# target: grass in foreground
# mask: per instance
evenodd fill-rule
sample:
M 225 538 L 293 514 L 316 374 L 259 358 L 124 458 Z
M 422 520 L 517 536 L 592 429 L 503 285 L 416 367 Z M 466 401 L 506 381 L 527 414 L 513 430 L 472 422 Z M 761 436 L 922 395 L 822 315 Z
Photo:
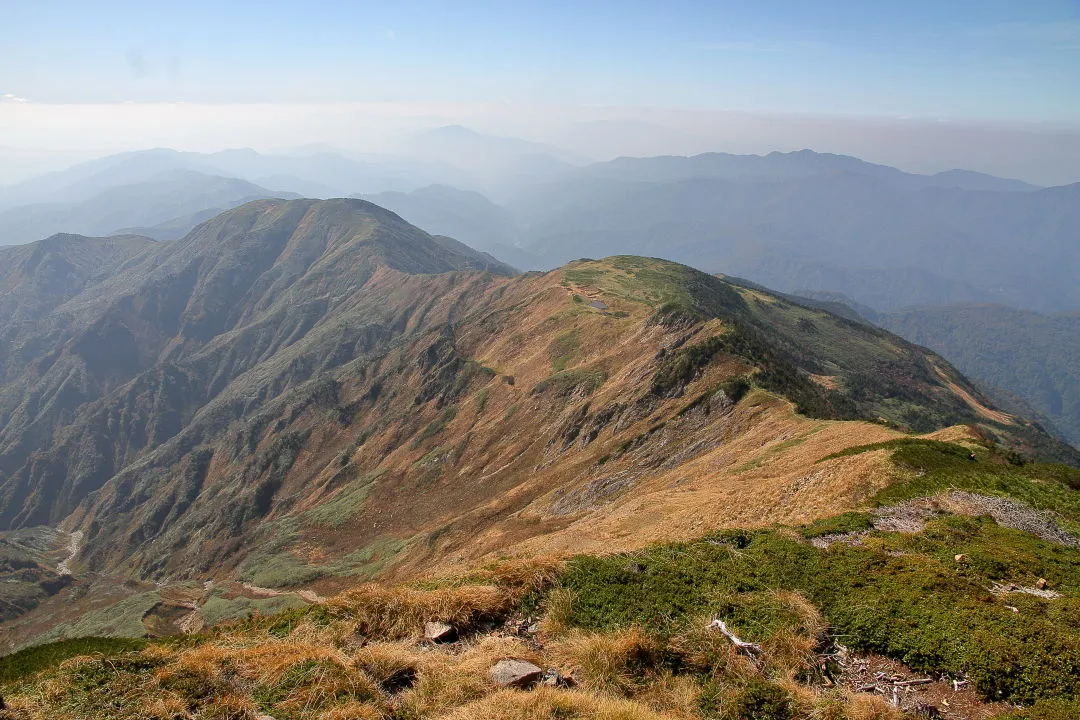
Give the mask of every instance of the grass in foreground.
M 460 578 L 395 587 L 366 584 L 322 604 L 226 624 L 204 637 L 170 642 L 84 640 L 38 648 L 0 661 L 0 680 L 8 707 L 0 717 L 14 720 L 255 718 L 264 713 L 278 720 L 343 720 L 359 718 L 571 718 L 763 720 L 899 720 L 907 716 L 881 698 L 829 683 L 838 672 L 829 655 L 842 645 L 855 652 L 883 654 L 931 677 L 965 678 L 984 698 L 1014 704 L 1010 720 L 1063 720 L 1080 716 L 1080 549 L 997 525 L 991 518 L 946 514 L 932 516 L 920 533 L 874 531 L 869 513 L 849 513 L 801 528 L 721 532 L 694 542 L 656 546 L 632 554 L 576 557 L 566 563 L 510 561 Z M 1061 498 L 1064 519 L 1072 519 L 1076 496 L 1071 471 L 1032 465 L 1015 466 L 981 449 L 974 463 L 960 446 L 901 443 L 892 448 L 906 480 L 885 491 L 898 499 L 957 486 L 1044 503 Z M 488 673 L 497 659 L 522 658 L 575 678 L 576 688 L 498 689 Z M 464 640 L 448 648 L 419 644 L 425 621 L 445 621 L 458 628 Z M 751 658 L 708 624 L 722 618 L 736 635 L 762 648 Z M 1030 586 L 1042 577 L 1057 596 L 990 592 L 995 585 Z M 506 619 L 544 613 L 540 634 L 513 630 Z M 839 534 L 849 540 L 818 548 L 809 539 Z

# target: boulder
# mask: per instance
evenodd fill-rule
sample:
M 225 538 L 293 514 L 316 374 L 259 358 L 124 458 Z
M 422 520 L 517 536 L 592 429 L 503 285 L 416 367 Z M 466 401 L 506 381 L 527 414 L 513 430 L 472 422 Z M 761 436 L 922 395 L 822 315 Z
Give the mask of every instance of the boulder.
M 501 687 L 507 687 L 523 689 L 530 687 L 540 680 L 544 673 L 541 668 L 529 662 L 518 659 L 504 659 L 496 663 L 491 669 L 491 675 L 494 682 Z
M 439 622 L 427 622 L 425 625 L 425 639 L 437 643 L 452 642 L 457 639 L 457 632 L 455 628 L 447 624 Z

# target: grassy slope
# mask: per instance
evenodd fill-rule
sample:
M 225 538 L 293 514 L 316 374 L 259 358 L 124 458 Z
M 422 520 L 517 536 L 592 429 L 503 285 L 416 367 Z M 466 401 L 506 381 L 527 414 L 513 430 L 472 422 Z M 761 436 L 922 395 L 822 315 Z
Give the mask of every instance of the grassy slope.
M 780 720 L 901 716 L 863 695 L 827 688 L 818 654 L 837 641 L 854 651 L 883 653 L 922 673 L 968 679 L 983 697 L 1021 705 L 1013 717 L 1065 720 L 1080 708 L 1080 550 L 1000 526 L 988 517 L 939 514 L 918 534 L 868 530 L 864 515 L 852 514 L 814 526 L 714 533 L 693 542 L 653 546 L 635 553 L 576 557 L 563 566 L 521 562 L 410 588 L 364 586 L 323 604 L 235 624 L 190 641 L 196 648 L 165 646 L 139 651 L 85 641 L 100 656 L 57 667 L 71 644 L 33 650 L 0 664 L 0 675 L 17 718 L 33 718 L 41 698 L 64 697 L 52 717 L 69 718 L 94 710 L 100 717 L 133 718 L 149 706 L 216 717 L 227 707 L 297 720 L 354 717 L 576 717 L 637 718 L 667 717 Z M 1015 465 L 992 449 L 978 448 L 972 463 L 968 446 L 921 441 L 892 444 L 888 449 L 902 479 L 869 502 L 887 504 L 957 486 L 1038 505 L 1054 502 L 1059 522 L 1074 525 L 1080 518 L 1080 471 L 1057 466 Z M 426 620 L 449 620 L 467 634 L 517 611 L 547 613 L 540 645 L 482 634 L 455 653 L 419 651 L 412 641 Z M 509 655 L 574 672 L 583 689 L 497 693 L 485 674 L 494 661 Z M 743 638 L 762 644 L 764 655 L 755 667 L 702 626 L 718 616 Z M 987 590 L 995 582 L 1029 585 L 1041 576 L 1061 595 L 1053 600 L 1022 594 L 995 595 Z M 805 538 L 842 530 L 861 531 L 860 544 L 816 547 Z M 407 670 L 411 678 L 402 688 L 389 680 Z M 354 641 L 358 633 L 370 644 L 365 650 Z

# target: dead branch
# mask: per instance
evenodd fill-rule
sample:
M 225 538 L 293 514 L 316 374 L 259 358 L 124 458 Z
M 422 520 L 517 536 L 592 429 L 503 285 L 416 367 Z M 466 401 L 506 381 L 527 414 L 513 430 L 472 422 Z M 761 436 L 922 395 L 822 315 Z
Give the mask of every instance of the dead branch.
M 725 622 L 719 619 L 714 619 L 708 627 L 717 629 L 733 643 L 737 647 L 742 650 L 755 659 L 762 653 L 762 647 L 758 644 L 744 641 L 734 634 L 727 626 Z

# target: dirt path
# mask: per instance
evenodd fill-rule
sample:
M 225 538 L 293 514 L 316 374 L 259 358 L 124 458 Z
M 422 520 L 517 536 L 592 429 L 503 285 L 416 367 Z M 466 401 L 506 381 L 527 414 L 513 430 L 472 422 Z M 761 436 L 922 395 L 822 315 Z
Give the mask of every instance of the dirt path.
M 77 556 L 81 548 L 82 531 L 77 530 L 71 533 L 69 539 L 68 546 L 69 556 L 57 565 L 56 572 L 60 575 L 71 575 L 73 574 L 70 568 L 70 564 Z

